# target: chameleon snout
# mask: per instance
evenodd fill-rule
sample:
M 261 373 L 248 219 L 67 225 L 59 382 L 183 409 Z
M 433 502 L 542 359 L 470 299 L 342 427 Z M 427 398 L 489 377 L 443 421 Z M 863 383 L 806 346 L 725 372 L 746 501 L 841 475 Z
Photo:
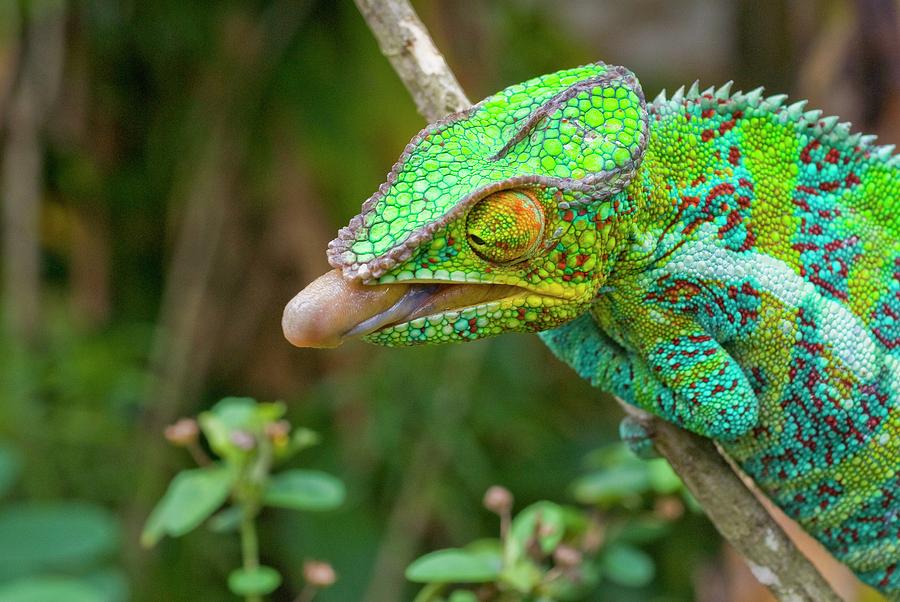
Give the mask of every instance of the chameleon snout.
M 334 269 L 317 278 L 291 299 L 284 309 L 282 320 L 283 332 L 288 341 L 298 347 L 326 348 L 339 346 L 360 325 L 374 317 L 383 314 L 400 300 L 410 287 L 402 284 L 380 285 L 372 286 L 345 279 L 339 269 Z

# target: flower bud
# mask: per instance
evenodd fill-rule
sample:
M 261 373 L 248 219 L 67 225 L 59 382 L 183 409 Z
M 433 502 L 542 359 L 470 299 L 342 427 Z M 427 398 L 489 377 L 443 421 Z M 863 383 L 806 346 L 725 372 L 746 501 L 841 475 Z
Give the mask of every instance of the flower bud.
M 311 585 L 317 588 L 326 588 L 334 584 L 337 579 L 336 573 L 331 565 L 327 562 L 311 560 L 306 560 L 303 565 L 303 575 L 306 582 Z
M 246 451 L 250 451 L 255 447 L 256 443 L 255 439 L 251 433 L 241 430 L 237 430 L 230 433 L 230 442 L 240 449 Z
M 497 514 L 506 514 L 510 512 L 512 508 L 514 499 L 510 491 L 503 487 L 495 485 L 490 487 L 486 492 L 483 499 L 483 504 L 485 508 Z
M 661 518 L 668 521 L 672 521 L 678 519 L 684 514 L 685 508 L 683 503 L 678 497 L 672 496 L 665 496 L 656 500 L 654 504 L 654 513 Z
M 570 568 L 579 565 L 582 560 L 582 553 L 577 549 L 567 545 L 561 544 L 554 550 L 553 555 L 554 561 L 556 565 L 562 568 Z
M 265 434 L 273 443 L 277 447 L 284 446 L 289 442 L 289 438 L 291 427 L 290 423 L 286 420 L 279 420 L 275 422 L 267 423 L 264 430 Z
M 174 445 L 182 447 L 196 443 L 198 439 L 199 429 L 197 421 L 192 418 L 181 418 L 174 423 L 166 427 L 164 431 L 164 435 L 167 440 Z
M 555 535 L 557 531 L 557 527 L 555 525 L 546 523 L 541 520 L 542 517 L 539 516 L 536 526 L 536 533 L 539 538 L 544 538 L 551 537 Z

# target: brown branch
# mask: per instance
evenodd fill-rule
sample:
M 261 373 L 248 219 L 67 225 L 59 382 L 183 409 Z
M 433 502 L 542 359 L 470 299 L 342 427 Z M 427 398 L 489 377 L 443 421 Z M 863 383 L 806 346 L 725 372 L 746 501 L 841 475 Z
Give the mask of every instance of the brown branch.
M 719 452 L 711 440 L 690 433 L 619 400 L 626 413 L 640 421 L 653 435 L 656 448 L 668 461 L 700 504 L 717 529 L 747 561 L 755 577 L 781 600 L 800 600 L 814 602 L 827 602 L 840 600 L 814 566 L 797 548 Z
M 467 107 L 471 104 L 442 55 L 437 49 L 427 29 L 406 0 L 354 0 L 377 40 L 382 51 L 388 59 L 410 93 L 420 114 L 429 122 Z
M 654 433 L 657 448 L 683 480 L 721 534 L 747 559 L 755 576 L 782 601 L 832 602 L 840 600 L 815 568 L 795 546 L 717 450 L 712 441 L 694 435 L 622 403 L 627 412 L 643 422 Z M 455 77 L 407 0 L 355 0 L 384 53 L 390 61 L 415 101 L 420 113 L 430 122 L 449 112 L 461 110 L 469 104 Z

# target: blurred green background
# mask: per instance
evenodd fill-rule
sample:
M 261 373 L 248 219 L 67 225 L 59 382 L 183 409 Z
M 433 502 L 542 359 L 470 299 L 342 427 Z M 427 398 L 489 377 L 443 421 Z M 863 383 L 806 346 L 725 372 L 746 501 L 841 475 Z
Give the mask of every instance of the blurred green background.
M 340 579 L 317 600 L 382 602 L 411 596 L 402 569 L 422 552 L 496 533 L 496 518 L 480 506 L 485 488 L 499 482 L 515 492 L 518 506 L 539 499 L 572 502 L 571 482 L 588 471 L 583 458 L 616 438 L 619 409 L 551 358 L 536 337 L 513 335 L 454 348 L 381 349 L 354 342 L 332 351 L 294 350 L 282 338 L 279 321 L 285 301 L 326 268 L 324 246 L 376 187 L 422 121 L 350 0 L 0 0 L 0 197 L 2 204 L 3 323 L 0 362 L 0 583 L 26 575 L 23 558 L 42 545 L 83 563 L 51 562 L 41 570 L 84 576 L 115 600 L 230 600 L 224 579 L 239 557 L 236 539 L 202 530 L 144 551 L 137 541 L 143 522 L 173 474 L 191 462 L 187 454 L 166 444 L 161 431 L 181 416 L 196 414 L 228 394 L 287 401 L 290 421 L 322 432 L 324 443 L 303 454 L 301 464 L 339 474 L 348 486 L 345 508 L 321 515 L 267 511 L 261 524 L 263 559 L 287 577 L 274 600 L 292 600 L 299 590 L 304 558 L 328 559 Z M 635 70 L 649 98 L 699 78 L 703 87 L 734 79 L 736 88 L 784 91 L 896 143 L 900 126 L 900 77 L 896 3 L 889 0 L 634 0 L 421 0 L 414 4 L 473 101 L 533 75 L 600 59 Z M 643 589 L 607 592 L 608 600 L 718 600 L 734 572 L 709 524 L 688 512 L 665 539 L 646 547 L 657 562 L 657 577 Z M 59 522 L 48 528 L 41 511 Z

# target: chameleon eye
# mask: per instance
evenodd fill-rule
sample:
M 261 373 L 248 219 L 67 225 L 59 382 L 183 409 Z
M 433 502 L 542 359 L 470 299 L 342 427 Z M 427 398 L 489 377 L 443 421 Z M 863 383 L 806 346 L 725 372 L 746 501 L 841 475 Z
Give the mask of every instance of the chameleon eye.
M 469 211 L 466 224 L 468 243 L 475 253 L 482 258 L 493 263 L 509 263 L 526 258 L 536 249 L 543 238 L 545 217 L 541 204 L 527 192 L 520 190 L 504 190 L 492 194 L 482 199 Z

